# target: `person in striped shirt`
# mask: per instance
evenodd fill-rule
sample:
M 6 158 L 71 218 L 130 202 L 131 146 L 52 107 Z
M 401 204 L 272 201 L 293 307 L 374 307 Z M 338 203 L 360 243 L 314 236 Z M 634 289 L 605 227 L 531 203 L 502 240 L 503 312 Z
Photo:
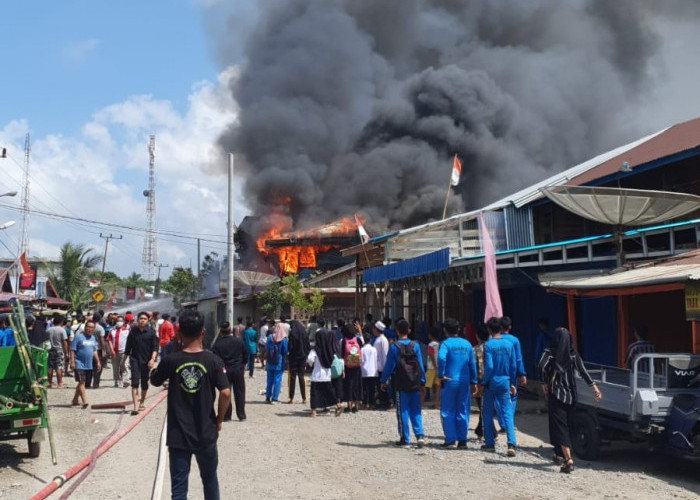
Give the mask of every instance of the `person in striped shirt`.
M 554 447 L 554 462 L 562 464 L 560 472 L 569 473 L 573 470 L 573 461 L 571 457 L 571 446 L 570 429 L 576 407 L 577 392 L 574 375 L 575 370 L 593 390 L 596 402 L 600 401 L 601 394 L 595 383 L 585 368 L 581 358 L 572 346 L 570 333 L 566 328 L 560 327 L 555 330 L 549 348 L 545 349 L 538 366 L 541 378 L 543 391 L 548 399 L 548 411 L 550 442 Z
M 644 326 L 637 326 L 634 330 L 635 341 L 628 346 L 626 353 L 626 365 L 629 370 L 633 369 L 635 358 L 641 354 L 654 353 L 655 349 L 654 345 L 648 341 L 648 329 Z M 649 372 L 649 364 L 648 360 L 642 360 L 638 365 L 639 371 Z

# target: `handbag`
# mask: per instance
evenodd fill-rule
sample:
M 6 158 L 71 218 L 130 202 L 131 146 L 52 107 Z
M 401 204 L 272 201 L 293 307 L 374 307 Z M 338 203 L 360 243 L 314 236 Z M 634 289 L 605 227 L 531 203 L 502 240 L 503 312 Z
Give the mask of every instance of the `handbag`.
M 331 373 L 331 378 L 336 379 L 340 377 L 343 373 L 344 365 L 343 360 L 339 358 L 334 353 L 334 357 L 330 367 Z

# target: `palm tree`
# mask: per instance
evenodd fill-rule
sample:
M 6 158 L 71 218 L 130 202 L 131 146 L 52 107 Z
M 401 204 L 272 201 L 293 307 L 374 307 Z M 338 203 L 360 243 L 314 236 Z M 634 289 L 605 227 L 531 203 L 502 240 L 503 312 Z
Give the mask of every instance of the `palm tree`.
M 56 270 L 45 264 L 44 265 L 48 270 L 49 277 L 60 297 L 72 301 L 74 300 L 79 301 L 82 296 L 86 293 L 88 286 L 88 275 L 91 269 L 95 267 L 102 262 L 102 257 L 94 254 L 92 249 L 86 248 L 81 244 L 74 244 L 70 242 L 65 242 L 61 248 L 58 269 Z

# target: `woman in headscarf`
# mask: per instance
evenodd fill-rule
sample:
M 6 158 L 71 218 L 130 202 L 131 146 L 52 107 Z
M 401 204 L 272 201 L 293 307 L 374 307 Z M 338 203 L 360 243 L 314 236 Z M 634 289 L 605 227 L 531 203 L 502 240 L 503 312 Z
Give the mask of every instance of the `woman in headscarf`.
M 342 410 L 341 406 L 338 402 L 332 382 L 331 371 L 331 365 L 333 361 L 335 352 L 334 346 L 335 342 L 335 337 L 333 333 L 325 329 L 325 322 L 322 318 L 318 318 L 317 323 L 319 327 L 316 333 L 315 342 L 315 346 L 310 352 L 307 358 L 307 363 L 313 367 L 311 378 L 311 390 L 310 395 L 311 417 L 316 417 L 317 409 L 323 409 L 336 405 L 336 415 L 339 415 Z
M 579 355 L 572 346 L 570 333 L 566 328 L 560 327 L 555 330 L 549 347 L 543 353 L 538 366 L 541 378 L 543 391 L 547 398 L 548 406 L 550 442 L 554 447 L 554 462 L 561 465 L 560 473 L 569 473 L 574 470 L 571 454 L 571 443 L 570 432 L 575 412 L 577 395 L 574 374 L 575 370 L 593 390 L 596 402 L 601 400 L 601 393 L 586 369 Z
M 310 346 L 308 336 L 306 330 L 300 322 L 293 319 L 290 323 L 290 331 L 288 340 L 289 346 L 289 369 L 288 373 L 289 399 L 289 404 L 293 403 L 295 392 L 296 378 L 299 377 L 299 386 L 303 404 L 306 404 L 305 370 L 307 357 L 310 351 Z
M 347 411 L 357 412 L 359 403 L 362 400 L 361 347 L 354 330 L 351 326 L 346 324 L 342 328 L 343 339 L 341 353 L 342 351 L 345 367 L 345 371 L 343 380 L 343 395 L 342 400 L 347 403 Z
M 270 404 L 278 401 L 283 370 L 284 359 L 288 351 L 288 344 L 283 323 L 278 323 L 274 328 L 273 333 L 268 335 L 266 347 L 267 365 L 266 402 Z

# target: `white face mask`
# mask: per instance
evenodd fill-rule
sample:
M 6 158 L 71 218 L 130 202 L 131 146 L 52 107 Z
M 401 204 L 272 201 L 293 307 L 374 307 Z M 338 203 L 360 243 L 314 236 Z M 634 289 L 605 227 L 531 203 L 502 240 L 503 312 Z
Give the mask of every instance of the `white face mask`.
M 116 326 L 117 328 L 121 328 L 123 326 L 123 322 L 122 321 L 118 321 L 117 323 L 116 321 Z

